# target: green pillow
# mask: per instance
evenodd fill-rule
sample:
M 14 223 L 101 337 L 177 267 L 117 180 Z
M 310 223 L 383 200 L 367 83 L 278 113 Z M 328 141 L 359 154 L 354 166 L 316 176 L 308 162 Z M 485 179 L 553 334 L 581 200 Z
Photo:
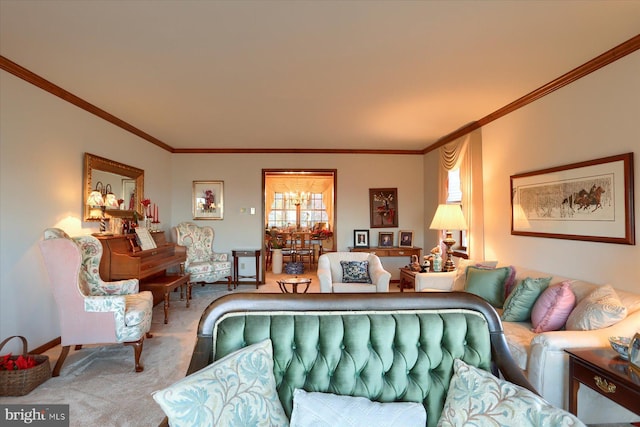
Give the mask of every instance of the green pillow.
M 490 304 L 497 308 L 502 308 L 504 301 L 504 283 L 510 272 L 510 268 L 506 267 L 491 269 L 485 269 L 469 266 L 467 269 L 465 290 L 487 300 Z
M 503 321 L 518 322 L 529 321 L 531 317 L 531 311 L 536 301 L 540 295 L 549 285 L 552 277 L 542 278 L 532 278 L 528 277 L 518 283 L 512 292 L 505 301 L 504 306 L 504 310 L 501 317 Z

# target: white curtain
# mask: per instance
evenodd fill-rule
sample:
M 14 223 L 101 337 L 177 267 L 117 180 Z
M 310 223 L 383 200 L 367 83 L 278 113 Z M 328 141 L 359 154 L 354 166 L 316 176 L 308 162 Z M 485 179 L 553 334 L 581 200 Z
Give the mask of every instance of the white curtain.
M 462 210 L 468 225 L 467 236 L 467 255 L 472 259 L 480 260 L 484 259 L 483 228 L 482 153 L 482 145 L 481 130 L 479 129 L 440 148 L 440 168 L 439 203 L 447 203 L 448 171 L 460 168 L 460 175 L 462 195 Z

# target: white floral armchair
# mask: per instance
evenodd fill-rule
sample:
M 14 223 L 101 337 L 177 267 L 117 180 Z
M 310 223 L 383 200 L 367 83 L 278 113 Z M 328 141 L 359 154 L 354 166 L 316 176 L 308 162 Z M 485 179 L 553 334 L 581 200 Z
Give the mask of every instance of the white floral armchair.
M 135 372 L 144 371 L 140 361 L 144 338 L 151 337 L 150 330 L 152 317 L 153 297 L 150 291 L 139 292 L 137 278 L 112 282 L 102 282 L 99 273 L 99 267 L 102 254 L 102 245 L 94 236 L 83 236 L 71 238 L 62 230 L 55 228 L 45 229 L 44 240 L 40 242 L 40 247 L 58 308 L 60 322 L 62 351 L 54 368 L 53 376 L 58 376 L 72 344 L 78 349 L 85 344 L 121 343 L 134 346 Z
M 182 222 L 176 226 L 176 244 L 187 247 L 187 258 L 185 264 L 185 272 L 190 273 L 191 283 L 213 283 L 223 278 L 227 278 L 227 285 L 229 290 L 231 290 L 231 263 L 228 259 L 228 253 L 217 253 L 213 251 L 212 247 L 215 234 L 213 229 L 208 226 L 201 227 L 193 223 L 187 222 Z

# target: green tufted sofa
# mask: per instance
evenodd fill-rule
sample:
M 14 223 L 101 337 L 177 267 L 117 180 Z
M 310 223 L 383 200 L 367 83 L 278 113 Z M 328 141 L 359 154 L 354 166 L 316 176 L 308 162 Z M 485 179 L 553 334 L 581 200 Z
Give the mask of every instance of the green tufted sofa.
M 403 401 L 422 402 L 427 412 L 428 426 L 436 426 L 443 408 L 453 370 L 454 358 L 496 374 L 500 372 L 505 379 L 534 391 L 510 355 L 499 317 L 491 306 L 479 298 L 467 293 L 448 292 L 421 294 L 230 294 L 216 300 L 204 311 L 199 324 L 197 341 L 188 370 L 188 375 L 241 348 L 270 338 L 273 344 L 274 372 L 279 396 L 288 417 L 291 413 L 294 388 L 345 395 L 362 396 L 380 402 Z

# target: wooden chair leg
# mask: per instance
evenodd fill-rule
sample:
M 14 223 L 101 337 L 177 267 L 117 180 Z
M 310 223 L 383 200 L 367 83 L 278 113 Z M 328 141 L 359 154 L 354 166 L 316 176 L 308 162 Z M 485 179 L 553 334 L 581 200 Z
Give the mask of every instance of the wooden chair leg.
M 134 350 L 135 366 L 135 372 L 141 372 L 145 369 L 144 368 L 140 363 L 140 358 L 142 351 L 144 338 L 142 338 L 137 341 L 133 342 L 125 342 L 122 344 L 133 346 Z
M 59 376 L 62 366 L 69 352 L 70 348 L 69 344 L 68 346 L 63 346 L 59 357 L 56 363 L 53 371 L 52 376 L 55 377 Z
M 82 345 L 80 344 L 76 345 L 75 344 L 74 350 L 76 350 L 77 351 L 82 349 Z
M 153 336 L 154 335 L 149 332 L 146 332 L 146 338 L 152 338 Z

